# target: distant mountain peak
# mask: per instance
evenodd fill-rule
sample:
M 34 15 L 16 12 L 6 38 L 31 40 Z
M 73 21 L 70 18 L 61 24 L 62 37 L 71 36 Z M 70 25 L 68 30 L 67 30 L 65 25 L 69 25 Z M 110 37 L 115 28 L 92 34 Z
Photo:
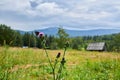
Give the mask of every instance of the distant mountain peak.
M 89 36 L 102 35 L 107 35 L 116 33 L 120 33 L 120 29 L 100 29 L 86 30 L 74 30 L 64 29 L 66 33 L 68 33 L 70 37 L 83 36 Z M 44 32 L 44 34 L 51 35 L 52 35 L 56 36 L 58 31 L 58 28 L 60 27 L 49 27 L 51 28 L 38 29 L 39 30 L 29 31 L 30 33 L 36 31 Z M 24 33 L 24 31 L 20 31 L 20 33 Z

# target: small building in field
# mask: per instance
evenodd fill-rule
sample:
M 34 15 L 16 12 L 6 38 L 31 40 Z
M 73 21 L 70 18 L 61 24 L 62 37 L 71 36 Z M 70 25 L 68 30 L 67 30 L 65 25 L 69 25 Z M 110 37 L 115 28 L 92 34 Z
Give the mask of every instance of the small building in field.
M 87 50 L 90 51 L 106 51 L 107 50 L 106 45 L 106 43 L 104 42 L 96 42 L 92 43 L 89 43 L 87 47 Z

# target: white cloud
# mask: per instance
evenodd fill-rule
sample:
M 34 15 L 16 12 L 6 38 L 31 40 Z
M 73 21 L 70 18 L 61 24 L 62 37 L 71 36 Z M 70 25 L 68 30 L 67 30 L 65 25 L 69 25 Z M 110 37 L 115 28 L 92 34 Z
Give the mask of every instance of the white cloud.
M 60 1 L 62 0 L 13 0 L 1 0 L 0 3 L 0 23 L 9 24 L 12 26 L 20 26 L 22 25 L 27 28 L 26 29 L 30 30 L 31 29 L 35 29 L 38 27 L 34 28 L 30 28 L 27 26 L 45 26 L 43 27 L 50 26 L 54 26 L 61 25 L 66 26 L 80 28 L 80 29 L 83 27 L 78 27 L 81 25 L 86 26 L 88 26 L 84 28 L 95 28 L 97 24 L 98 26 L 99 24 L 103 25 L 101 27 L 105 25 L 111 27 L 115 28 L 115 26 L 120 26 L 120 21 L 119 17 L 120 11 L 120 1 L 118 0 L 80 0 Z M 92 27 L 88 25 L 93 25 Z M 7 11 L 8 13 L 5 12 Z
M 0 10 L 4 10 L 15 11 L 23 11 L 31 7 L 30 6 L 29 0 L 14 0 L 16 1 L 10 0 L 1 0 L 0 2 L 1 6 L 0 4 Z
M 64 9 L 60 8 L 56 3 L 52 2 L 51 3 L 45 2 L 47 3 L 42 3 L 37 6 L 36 9 L 38 13 L 42 13 L 39 15 L 47 15 L 45 16 L 54 15 L 58 15 L 63 13 L 64 11 Z
M 58 15 L 63 13 L 65 9 L 63 9 L 60 7 L 59 6 L 59 5 L 54 2 L 42 2 L 42 0 L 14 0 L 16 1 L 8 0 L 3 0 L 0 2 L 1 6 L 0 4 L 0 10 L 7 11 L 15 11 L 15 12 L 23 14 L 27 16 L 47 16 Z M 37 4 L 36 7 L 32 8 L 31 4 L 33 4 L 30 2 L 33 2 Z

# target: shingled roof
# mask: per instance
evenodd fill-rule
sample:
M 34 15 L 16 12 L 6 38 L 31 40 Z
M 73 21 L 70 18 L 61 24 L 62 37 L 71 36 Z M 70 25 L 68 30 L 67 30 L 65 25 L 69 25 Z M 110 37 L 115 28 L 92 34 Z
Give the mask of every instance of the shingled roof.
M 87 50 L 92 51 L 105 51 L 106 49 L 106 47 L 105 42 L 93 42 L 95 43 L 91 43 L 87 46 Z

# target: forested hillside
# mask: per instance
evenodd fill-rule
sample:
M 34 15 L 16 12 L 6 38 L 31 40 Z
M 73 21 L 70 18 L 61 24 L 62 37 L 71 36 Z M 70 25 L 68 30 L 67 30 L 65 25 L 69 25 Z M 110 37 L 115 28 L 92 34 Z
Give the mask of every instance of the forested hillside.
M 56 35 L 58 36 L 51 35 L 47 35 L 45 34 L 44 36 L 46 40 L 46 45 L 48 49 L 62 49 L 64 47 L 64 43 L 67 41 L 71 42 L 70 43 L 70 48 L 80 50 L 85 50 L 88 44 L 88 43 L 93 42 L 106 42 L 107 46 L 107 50 L 110 51 L 120 51 L 120 33 L 118 34 L 105 35 L 99 36 L 90 36 L 74 37 L 72 38 L 68 36 L 70 35 L 66 33 L 64 29 L 60 28 L 59 28 L 57 33 Z M 9 26 L 1 24 L 0 27 L 0 44 L 2 47 L 5 43 L 6 44 L 10 46 L 21 47 L 25 46 L 32 47 L 42 48 L 41 41 L 41 39 L 36 36 L 35 33 L 30 33 L 26 32 L 25 34 L 21 34 L 18 32 L 10 28 Z

